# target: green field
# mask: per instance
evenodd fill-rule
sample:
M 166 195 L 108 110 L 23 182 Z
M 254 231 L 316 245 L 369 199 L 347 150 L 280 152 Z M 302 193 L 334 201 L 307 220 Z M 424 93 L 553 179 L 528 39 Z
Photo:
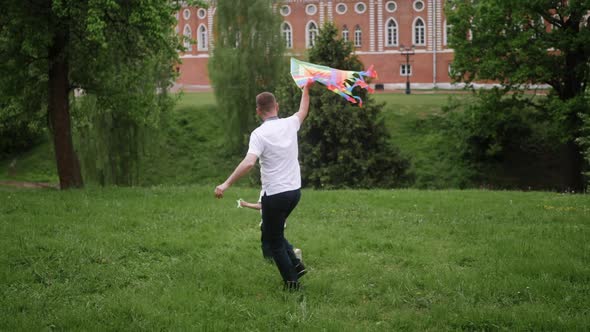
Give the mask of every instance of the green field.
M 303 249 L 303 257 L 311 272 L 303 278 L 304 290 L 295 294 L 283 293 L 277 268 L 263 261 L 259 249 L 258 212 L 235 208 L 235 198 L 256 199 L 257 189 L 231 188 L 224 200 L 214 200 L 212 186 L 160 187 L 143 188 L 111 188 L 68 191 L 0 189 L 0 331 L 75 330 L 201 330 L 408 331 L 445 331 L 449 330 L 492 331 L 496 330 L 563 331 L 586 330 L 590 324 L 590 200 L 589 196 L 531 192 L 378 190 L 372 191 L 304 191 L 302 201 L 289 220 L 287 232 L 291 241 Z

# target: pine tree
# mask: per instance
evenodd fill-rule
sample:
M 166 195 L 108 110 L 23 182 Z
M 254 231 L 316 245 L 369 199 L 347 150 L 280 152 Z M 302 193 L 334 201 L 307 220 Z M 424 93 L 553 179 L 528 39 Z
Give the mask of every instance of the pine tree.
M 310 113 L 300 132 L 300 159 L 302 166 L 302 178 L 304 185 L 316 188 L 354 188 L 391 187 L 403 185 L 408 179 L 406 171 L 410 163 L 400 156 L 398 150 L 390 144 L 390 139 L 381 115 L 383 104 L 378 104 L 363 90 L 355 90 L 355 94 L 360 95 L 364 102 L 362 109 L 316 83 L 311 91 Z M 309 62 L 340 69 L 359 71 L 363 69 L 363 65 L 353 51 L 353 44 L 338 38 L 338 30 L 331 22 L 322 27 L 314 46 L 309 53 Z M 300 93 L 288 74 L 281 79 L 281 86 L 276 93 L 282 110 L 287 109 L 289 114 L 297 111 Z

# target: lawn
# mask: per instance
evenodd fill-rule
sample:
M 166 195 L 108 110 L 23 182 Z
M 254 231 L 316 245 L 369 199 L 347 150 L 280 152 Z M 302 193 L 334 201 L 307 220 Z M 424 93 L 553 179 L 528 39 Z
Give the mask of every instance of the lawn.
M 381 190 L 369 191 L 304 191 L 302 201 L 289 220 L 287 231 L 290 241 L 303 249 L 303 257 L 310 271 L 303 279 L 304 290 L 296 294 L 283 293 L 277 268 L 263 261 L 259 250 L 258 212 L 235 208 L 235 198 L 256 199 L 257 189 L 232 187 L 223 200 L 214 200 L 212 186 L 160 186 L 148 188 L 110 188 L 67 191 L 0 189 L 0 330 L 244 330 L 365 331 L 526 330 L 586 330 L 590 324 L 590 200 L 589 196 L 531 192 Z

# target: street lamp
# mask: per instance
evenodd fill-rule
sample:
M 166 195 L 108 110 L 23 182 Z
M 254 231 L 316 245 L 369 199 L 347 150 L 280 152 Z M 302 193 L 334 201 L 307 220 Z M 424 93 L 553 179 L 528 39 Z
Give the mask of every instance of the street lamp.
M 414 44 L 410 47 L 406 47 L 402 44 L 400 47 L 400 53 L 403 57 L 405 54 L 406 60 L 405 72 L 406 76 L 406 87 L 405 94 L 411 94 L 410 83 L 410 71 L 411 73 L 410 66 L 410 56 L 415 54 L 414 48 Z

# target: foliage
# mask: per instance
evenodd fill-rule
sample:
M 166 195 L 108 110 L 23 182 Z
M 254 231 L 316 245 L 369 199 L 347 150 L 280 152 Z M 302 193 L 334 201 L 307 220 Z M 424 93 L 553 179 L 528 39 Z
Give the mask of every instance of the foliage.
M 79 169 L 70 133 L 69 97 L 76 88 L 97 97 L 97 104 L 100 109 L 128 111 L 134 119 L 143 119 L 152 113 L 157 91 L 164 91 L 170 84 L 174 74 L 173 65 L 178 59 L 177 51 L 182 47 L 174 31 L 174 14 L 182 5 L 177 1 L 138 2 L 134 1 L 94 0 L 79 1 L 67 0 L 38 0 L 25 2 L 12 0 L 3 2 L 0 18 L 0 57 L 7 60 L 0 63 L 0 85 L 3 95 L 13 101 L 32 105 L 33 107 L 21 106 L 23 111 L 36 113 L 47 108 L 54 138 L 59 176 L 63 187 L 77 187 L 82 185 Z
M 590 10 L 590 0 L 570 1 L 514 1 L 504 0 L 470 1 L 451 0 L 446 3 L 448 23 L 452 28 L 450 43 L 454 51 L 453 74 L 456 81 L 462 81 L 469 84 L 475 81 L 496 81 L 502 85 L 502 89 L 491 91 L 490 96 L 481 98 L 482 104 L 478 109 L 490 111 L 473 117 L 480 123 L 472 122 L 482 133 L 482 141 L 474 141 L 467 144 L 481 144 L 474 156 L 481 159 L 484 155 L 493 156 L 507 144 L 518 145 L 520 141 L 507 141 L 526 135 L 526 128 L 521 126 L 523 118 L 531 126 L 541 128 L 551 120 L 555 121 L 549 126 L 556 137 L 565 138 L 564 144 L 567 154 L 562 160 L 562 170 L 569 178 L 567 187 L 580 191 L 583 185 L 581 176 L 582 160 L 579 149 L 574 141 L 580 130 L 581 122 L 579 114 L 588 112 L 588 105 L 582 97 L 590 79 L 590 22 L 587 15 Z M 542 103 L 529 103 L 526 98 L 520 98 L 522 90 L 538 84 L 545 84 L 552 88 L 550 96 Z M 489 140 L 496 133 L 495 144 Z M 516 97 L 510 97 L 508 93 L 516 93 Z M 531 106 L 538 111 L 528 110 Z M 517 123 L 510 124 L 511 119 Z
M 451 0 L 446 4 L 448 24 L 452 26 L 450 41 L 451 46 L 455 51 L 453 66 L 454 75 L 457 80 L 469 82 L 487 80 L 498 81 L 508 88 L 522 87 L 531 84 L 548 84 L 553 88 L 561 99 L 568 99 L 583 93 L 590 79 L 590 22 L 587 15 L 590 10 L 590 0 L 566 1 L 549 1 L 541 0 L 521 1 L 499 0 L 473 1 Z
M 199 187 L 102 188 L 68 192 L 0 188 L 0 330 L 171 330 L 226 331 L 230 330 L 315 331 L 420 331 L 479 330 L 582 331 L 590 325 L 588 288 L 589 264 L 588 250 L 589 195 L 482 191 L 352 190 L 326 191 L 304 190 L 301 203 L 289 218 L 286 235 L 301 250 L 309 272 L 302 280 L 305 289 L 297 294 L 284 294 L 276 267 L 262 260 L 260 249 L 259 213 L 236 207 L 233 198 L 256 199 L 260 189 L 231 188 L 224 200 L 213 200 L 212 186 Z
M 280 25 L 282 21 L 273 8 L 271 0 L 250 0 L 248 1 L 218 1 L 216 5 L 215 38 L 215 47 L 209 62 L 209 73 L 220 109 L 225 113 L 228 126 L 227 136 L 231 149 L 241 152 L 247 144 L 246 135 L 256 126 L 255 97 L 258 93 L 265 91 L 273 91 L 277 83 L 284 47 L 284 41 L 280 33 Z
M 582 151 L 582 154 L 585 160 L 585 168 L 586 172 L 584 174 L 586 178 L 587 185 L 586 192 L 590 187 L 590 114 L 580 114 L 583 124 L 581 127 L 580 134 L 576 141 L 580 146 Z
M 565 120 L 556 117 L 566 117 L 571 110 L 580 110 L 581 105 L 575 99 L 565 102 L 554 96 L 533 96 L 515 93 L 507 96 L 503 89 L 495 88 L 490 91 L 479 91 L 474 95 L 476 99 L 465 102 L 453 102 L 445 107 L 443 114 L 433 116 L 430 121 L 445 137 L 444 141 L 460 158 L 461 163 L 472 170 L 472 183 L 501 188 L 544 189 L 565 190 L 569 188 L 569 175 L 556 172 L 554 170 L 564 164 L 568 157 L 568 143 L 578 134 L 565 131 L 563 127 Z M 551 112 L 542 110 L 551 107 Z
M 381 113 L 384 104 L 378 104 L 363 90 L 355 91 L 364 101 L 362 109 L 349 103 L 341 97 L 320 86 L 313 86 L 311 92 L 310 113 L 300 132 L 300 159 L 302 166 L 302 179 L 305 185 L 317 188 L 340 188 L 347 187 L 362 188 L 399 186 L 405 183 L 409 162 L 400 156 L 399 151 L 391 144 Z M 328 22 L 321 30 L 314 47 L 309 52 L 309 62 L 340 69 L 359 71 L 363 69 L 360 61 L 353 53 L 352 45 L 339 38 L 336 27 Z M 300 91 L 286 72 L 277 93 L 279 104 L 285 106 L 289 114 L 298 110 Z
M 46 118 L 42 111 L 36 111 L 27 112 L 23 110 L 23 103 L 14 101 L 16 100 L 9 98 L 3 102 L 0 102 L 0 160 L 13 155 L 27 151 L 41 142 L 45 136 Z

